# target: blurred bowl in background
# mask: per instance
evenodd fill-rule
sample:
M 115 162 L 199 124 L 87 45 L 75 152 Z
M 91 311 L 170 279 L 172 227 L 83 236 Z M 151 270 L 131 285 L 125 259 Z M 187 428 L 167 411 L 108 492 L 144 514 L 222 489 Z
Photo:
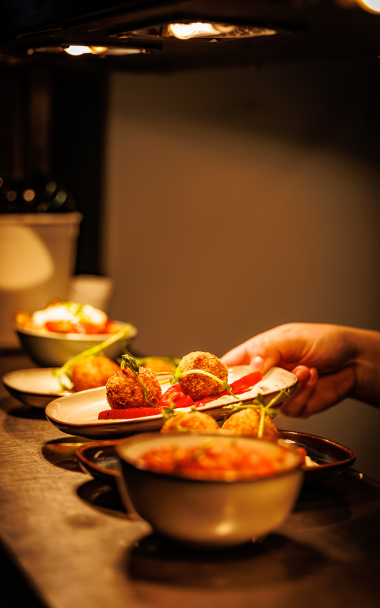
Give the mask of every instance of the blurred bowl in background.
M 13 327 L 24 350 L 34 363 L 41 367 L 60 367 L 66 363 L 71 358 L 87 349 L 97 345 L 112 337 L 115 334 L 87 334 L 57 333 L 44 330 L 32 329 L 22 329 L 18 327 Z M 104 349 L 103 353 L 111 359 L 115 359 L 125 352 L 139 331 L 132 325 L 129 334 Z M 114 322 L 121 329 L 129 324 L 117 321 Z
M 127 510 L 133 509 L 158 532 L 172 539 L 189 544 L 208 547 L 228 547 L 261 538 L 281 525 L 292 510 L 299 493 L 303 478 L 300 454 L 271 442 L 260 439 L 217 434 L 177 433 L 168 434 L 146 433 L 132 437 L 117 445 L 116 450 L 120 463 L 121 475 L 117 478 L 120 494 Z M 258 451 L 262 456 L 275 459 L 279 457 L 284 458 L 281 470 L 261 477 L 239 478 L 239 474 L 222 480 L 207 478 L 197 479 L 150 471 L 141 466 L 141 456 L 150 450 L 173 444 L 182 449 L 206 443 L 216 445 L 222 449 L 231 444 Z

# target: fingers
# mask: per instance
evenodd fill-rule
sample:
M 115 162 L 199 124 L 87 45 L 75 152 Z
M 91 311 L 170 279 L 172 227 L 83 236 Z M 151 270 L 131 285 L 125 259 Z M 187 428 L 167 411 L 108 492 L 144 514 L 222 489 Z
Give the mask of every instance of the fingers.
M 288 399 L 284 403 L 281 408 L 281 412 L 286 415 L 293 417 L 308 417 L 310 413 L 308 406 L 309 401 L 313 394 L 318 380 L 318 372 L 316 368 L 309 369 L 301 366 L 293 371 L 299 378 L 299 384 L 294 394 Z
M 224 364 L 228 366 L 239 365 L 249 365 L 253 371 L 260 371 L 263 375 L 272 367 L 280 362 L 281 358 L 281 353 L 276 345 L 271 345 L 270 342 L 260 336 L 257 336 L 226 353 L 221 359 Z
M 250 365 L 250 360 L 249 355 L 247 351 L 247 342 L 246 342 L 234 348 L 228 352 L 222 357 L 221 356 L 221 360 L 226 366 L 243 365 Z
M 298 378 L 298 383 L 297 390 L 301 390 L 299 389 L 306 384 L 310 379 L 311 375 L 311 369 L 305 366 L 297 366 L 297 367 L 292 370 L 291 370 Z
M 332 374 L 319 375 L 315 368 L 310 368 L 310 378 L 304 382 L 307 376 L 304 370 L 300 372 L 303 376 L 303 380 L 299 382 L 297 389 L 293 395 L 282 404 L 280 411 L 286 415 L 294 417 L 301 417 L 306 418 L 314 414 L 321 412 L 338 403 L 351 394 L 355 385 L 355 373 L 354 366 L 349 366 Z

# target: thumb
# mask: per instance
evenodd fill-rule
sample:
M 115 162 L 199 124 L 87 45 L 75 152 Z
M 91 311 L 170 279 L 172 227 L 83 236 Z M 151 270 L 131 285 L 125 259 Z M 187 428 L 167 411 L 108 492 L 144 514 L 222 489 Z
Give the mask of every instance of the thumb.
M 249 365 L 253 371 L 260 371 L 263 375 L 273 366 L 278 364 L 282 356 L 280 350 L 273 344 L 269 344 L 265 338 L 262 339 L 260 335 L 251 339 L 230 351 L 223 356 L 221 360 L 226 366 L 239 365 Z

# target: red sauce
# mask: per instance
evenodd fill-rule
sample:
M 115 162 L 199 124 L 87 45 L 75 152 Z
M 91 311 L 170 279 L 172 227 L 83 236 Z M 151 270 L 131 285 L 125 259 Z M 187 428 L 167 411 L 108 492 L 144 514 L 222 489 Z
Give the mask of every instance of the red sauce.
M 241 479 L 261 477 L 273 474 L 284 468 L 285 453 L 280 450 L 277 455 L 273 456 L 266 455 L 260 450 L 250 447 L 238 445 L 234 442 L 222 445 L 217 443 L 212 444 L 208 441 L 191 447 L 180 447 L 174 444 L 170 444 L 148 451 L 139 458 L 137 465 L 154 472 L 169 474 L 184 477 L 199 479 L 223 480 L 228 479 Z
M 241 394 L 250 390 L 262 379 L 262 374 L 257 371 L 246 375 L 239 379 L 233 382 L 230 386 L 233 393 L 237 394 Z
M 162 396 L 158 407 L 154 408 L 149 407 L 117 409 L 118 410 L 107 410 L 100 412 L 97 419 L 124 419 L 135 418 L 153 415 L 161 414 L 163 408 L 173 404 L 175 408 L 182 408 L 194 406 L 198 408 L 207 404 L 222 396 L 231 394 L 226 390 L 218 395 L 210 396 L 198 401 L 194 401 L 191 397 L 183 392 L 180 383 L 178 383 L 167 390 Z M 252 389 L 262 378 L 261 372 L 253 372 L 235 381 L 230 385 L 233 393 L 237 395 L 242 394 Z
M 161 398 L 160 402 L 160 406 L 164 407 L 174 403 L 175 407 L 178 408 L 190 407 L 194 405 L 194 402 L 192 398 L 184 393 L 182 391 L 180 384 L 176 384 L 168 389 Z
M 162 414 L 163 408 L 159 407 L 141 407 L 137 408 L 133 408 L 113 409 L 102 411 L 98 414 L 98 420 L 111 419 L 132 419 L 149 416 L 155 415 Z

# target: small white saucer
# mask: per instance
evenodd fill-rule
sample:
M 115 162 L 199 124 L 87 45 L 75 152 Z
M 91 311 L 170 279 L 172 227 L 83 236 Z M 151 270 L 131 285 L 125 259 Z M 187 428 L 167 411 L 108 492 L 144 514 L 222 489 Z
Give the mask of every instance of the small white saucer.
M 45 408 L 49 402 L 59 397 L 72 394 L 67 391 L 63 391 L 58 379 L 53 374 L 54 369 L 59 368 L 32 368 L 13 371 L 4 375 L 2 379 L 3 383 L 12 397 L 27 405 L 39 408 Z

